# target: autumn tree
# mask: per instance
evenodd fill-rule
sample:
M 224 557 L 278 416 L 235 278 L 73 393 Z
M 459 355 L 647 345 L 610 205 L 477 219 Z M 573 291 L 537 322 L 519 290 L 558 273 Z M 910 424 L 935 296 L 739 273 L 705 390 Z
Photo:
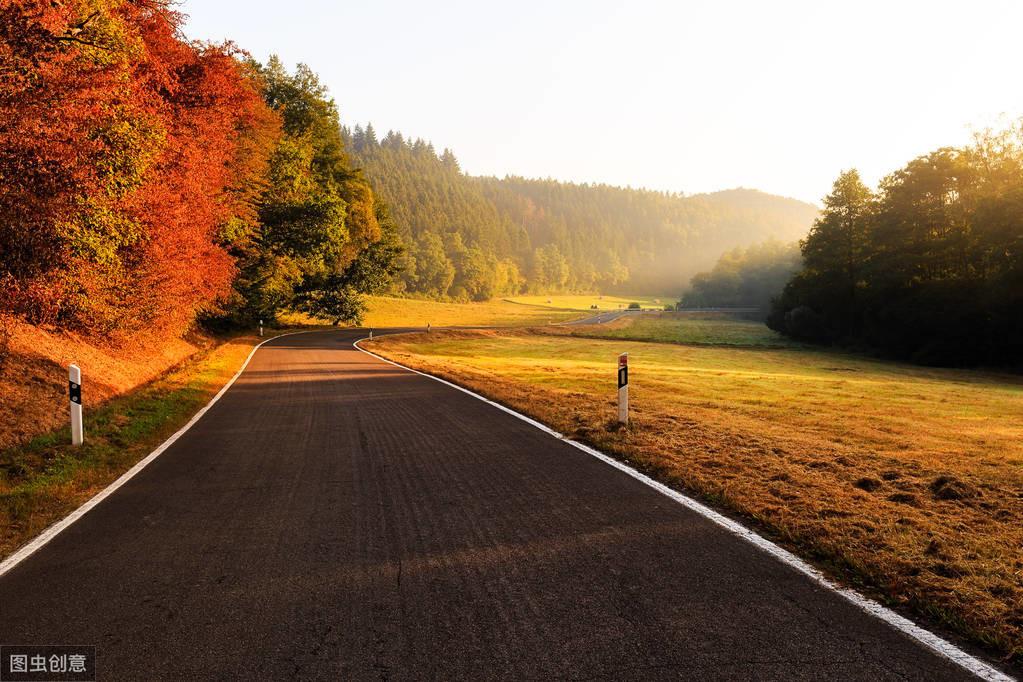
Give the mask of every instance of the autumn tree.
M 73 1 L 60 3 L 26 0 L 5 3 L 0 29 L 0 238 L 0 306 L 35 323 L 45 322 L 105 335 L 149 326 L 179 333 L 192 322 L 196 313 L 215 307 L 229 287 L 234 270 L 223 243 L 254 218 L 253 199 L 258 192 L 277 125 L 233 47 L 189 43 L 180 37 L 181 16 L 160 0 Z

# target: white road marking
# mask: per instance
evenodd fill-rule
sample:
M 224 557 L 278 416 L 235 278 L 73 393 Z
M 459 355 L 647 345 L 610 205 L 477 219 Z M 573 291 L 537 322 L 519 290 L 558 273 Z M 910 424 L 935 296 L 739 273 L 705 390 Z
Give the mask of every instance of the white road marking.
M 439 382 L 489 404 L 610 465 L 708 519 L 802 573 L 824 587 L 835 592 L 867 613 L 880 619 L 983 680 L 995 682 L 1014 682 L 1013 678 L 965 652 L 941 637 L 917 625 L 908 619 L 851 589 L 838 586 L 801 559 L 739 523 L 722 515 L 699 502 L 654 480 L 623 463 L 591 447 L 573 440 L 527 416 L 470 390 L 438 377 L 404 366 L 362 348 L 358 344 L 366 338 L 353 342 L 354 348 L 386 363 Z M 258 349 L 271 341 L 292 335 L 334 330 L 304 330 L 280 335 L 266 340 L 254 347 L 238 371 L 205 406 L 201 409 L 180 429 L 116 480 L 65 518 L 50 526 L 37 537 L 0 563 L 1 577 L 41 548 L 136 475 L 180 438 L 220 399 L 242 374 Z
M 405 366 L 364 349 L 357 345 L 366 338 L 353 342 L 355 348 L 384 362 L 447 385 L 493 406 L 602 461 L 650 487 L 750 543 L 803 574 L 821 586 L 838 594 L 859 608 L 919 642 L 939 655 L 955 663 L 981 679 L 993 682 L 1014 682 L 1013 678 L 965 652 L 946 640 L 873 600 L 866 597 L 851 589 L 839 586 L 831 581 L 821 572 L 798 557 L 748 528 L 693 499 L 655 480 L 619 461 L 587 445 L 578 442 L 525 415 L 461 386 L 436 376 Z
M 38 536 L 0 563 L 0 577 L 5 574 L 42 547 L 131 479 L 167 449 L 185 433 L 219 400 L 241 375 L 258 349 L 268 342 L 288 336 L 321 330 L 304 330 L 279 335 L 265 340 L 254 347 L 239 370 L 204 407 L 199 410 L 187 423 L 147 456 L 136 464 L 103 490 L 94 496 L 66 517 L 50 526 Z

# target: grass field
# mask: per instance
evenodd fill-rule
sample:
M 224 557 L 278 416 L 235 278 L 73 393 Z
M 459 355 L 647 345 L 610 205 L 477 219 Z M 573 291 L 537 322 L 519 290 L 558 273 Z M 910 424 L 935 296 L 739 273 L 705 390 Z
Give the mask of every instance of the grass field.
M 682 345 L 572 337 L 561 330 L 450 332 L 396 336 L 377 340 L 369 348 L 400 362 L 464 384 L 619 457 L 662 480 L 745 516 L 778 540 L 828 568 L 833 574 L 892 603 L 939 622 L 1020 662 L 1023 654 L 1023 381 L 1018 377 L 963 371 L 926 369 L 813 350 Z M 623 430 L 614 429 L 615 357 L 629 351 L 633 425 Z
M 89 409 L 86 416 L 86 439 L 82 446 L 72 448 L 67 427 L 44 433 L 23 445 L 0 450 L 0 558 L 4 557 L 82 504 L 122 474 L 188 421 L 237 371 L 258 339 L 250 336 L 237 338 L 202 352 L 179 368 L 143 387 Z
M 626 316 L 612 322 L 599 325 L 576 326 L 565 328 L 563 333 L 575 336 L 648 341 L 662 343 L 762 347 L 793 348 L 802 346 L 773 331 L 761 322 L 742 319 L 719 313 L 665 313 Z
M 480 303 L 459 303 L 380 296 L 368 296 L 368 310 L 362 326 L 369 328 L 400 327 L 424 327 L 429 324 L 435 327 L 452 326 L 527 326 L 561 322 L 581 317 L 580 312 L 569 310 L 560 310 L 531 305 L 522 305 L 503 300 L 496 300 Z M 292 324 L 324 324 L 318 321 L 302 315 L 287 316 L 285 321 Z
M 628 308 L 629 304 L 635 302 L 639 303 L 643 309 L 650 309 L 663 310 L 666 303 L 674 304 L 675 300 L 668 297 L 661 297 L 639 296 L 633 297 L 589 295 L 530 295 L 513 297 L 505 300 L 515 303 L 552 308 L 579 310 L 591 310 L 594 305 L 601 310 L 617 310 L 621 308 Z

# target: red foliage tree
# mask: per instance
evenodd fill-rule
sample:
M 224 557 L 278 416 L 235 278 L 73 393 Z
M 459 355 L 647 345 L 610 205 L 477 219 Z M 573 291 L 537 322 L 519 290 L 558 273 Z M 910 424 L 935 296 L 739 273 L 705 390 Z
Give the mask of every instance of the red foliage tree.
M 242 234 L 255 219 L 254 204 L 266 173 L 267 157 L 280 132 L 277 116 L 264 105 L 255 76 L 230 45 L 215 46 L 187 42 L 180 34 L 181 16 L 159 0 L 78 0 L 59 4 L 43 0 L 14 0 L 0 11 L 0 307 L 34 321 L 105 334 L 147 326 L 179 331 L 228 292 L 234 269 L 224 243 Z

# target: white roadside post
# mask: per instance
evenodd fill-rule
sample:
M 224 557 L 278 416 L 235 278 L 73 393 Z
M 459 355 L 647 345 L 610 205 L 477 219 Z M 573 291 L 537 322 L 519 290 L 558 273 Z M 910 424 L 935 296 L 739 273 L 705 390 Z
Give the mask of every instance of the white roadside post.
M 83 418 L 82 409 L 81 374 L 80 368 L 74 364 L 69 365 L 69 399 L 70 411 L 72 444 L 77 446 L 82 444 L 84 440 Z
M 373 329 L 369 330 L 369 339 L 372 340 L 373 338 Z
M 628 425 L 628 353 L 619 354 L 618 363 L 618 420 L 620 424 Z
M 263 321 L 261 318 L 259 321 L 259 336 L 263 338 Z

